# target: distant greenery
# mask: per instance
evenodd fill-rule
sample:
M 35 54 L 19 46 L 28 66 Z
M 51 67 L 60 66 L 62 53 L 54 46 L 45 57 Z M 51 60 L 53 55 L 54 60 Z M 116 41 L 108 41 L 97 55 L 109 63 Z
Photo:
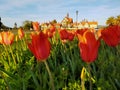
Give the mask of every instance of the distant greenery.
M 106 22 L 107 25 L 120 25 L 120 15 L 116 16 L 118 17 L 112 17 L 114 16 L 109 17 Z
M 25 21 L 24 21 L 22 26 L 24 29 L 25 30 L 30 30 L 32 27 L 32 21 L 27 20 Z

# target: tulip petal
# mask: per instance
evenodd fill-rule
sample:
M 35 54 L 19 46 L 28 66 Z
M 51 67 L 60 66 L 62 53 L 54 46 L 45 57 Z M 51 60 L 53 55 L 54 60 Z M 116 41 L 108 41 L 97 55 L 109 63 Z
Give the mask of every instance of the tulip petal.
M 98 52 L 98 49 L 100 45 L 100 42 L 98 40 L 93 47 L 93 48 L 90 53 L 93 53 L 89 56 L 90 58 L 90 62 L 93 62 L 95 59 L 96 61 L 96 59 L 98 55 L 97 56 Z
M 115 30 L 108 28 L 109 29 L 102 30 L 101 35 L 102 33 L 102 38 L 106 43 L 107 45 L 112 46 L 116 46 L 118 44 L 119 40 L 119 39 Z
M 88 54 L 89 50 L 88 52 L 88 48 L 86 44 L 82 43 L 80 43 L 79 47 L 80 45 L 80 53 L 83 60 L 83 61 L 88 62 L 89 62 L 88 59 L 89 59 Z
M 79 41 L 79 44 L 80 52 L 82 60 L 88 63 L 90 63 L 94 61 L 95 61 L 96 57 L 97 59 L 98 49 L 100 45 L 100 42 L 97 40 L 96 39 L 94 33 L 89 31 L 87 31 L 82 35 L 84 36 L 78 35 L 81 41 Z
M 28 43 L 28 47 L 33 54 L 37 59 L 37 60 L 41 61 L 47 59 L 50 53 L 50 43 L 48 39 L 47 35 L 42 32 L 38 33 L 40 34 L 33 34 L 31 35 L 32 41 L 31 43 Z

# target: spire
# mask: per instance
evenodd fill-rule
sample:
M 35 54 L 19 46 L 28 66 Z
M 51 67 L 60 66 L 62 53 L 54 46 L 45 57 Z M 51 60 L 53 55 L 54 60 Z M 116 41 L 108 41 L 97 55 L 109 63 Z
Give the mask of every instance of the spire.
M 1 16 L 0 18 L 0 31 L 1 29 L 2 23 L 1 20 Z
M 67 18 L 69 18 L 69 13 L 67 13 Z

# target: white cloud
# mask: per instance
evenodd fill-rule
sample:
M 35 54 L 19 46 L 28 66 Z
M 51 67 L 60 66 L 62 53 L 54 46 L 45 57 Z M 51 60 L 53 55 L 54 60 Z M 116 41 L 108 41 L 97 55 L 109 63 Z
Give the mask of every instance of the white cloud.
M 1 4 L 0 5 L 0 9 L 5 11 L 16 8 L 17 7 L 25 7 L 23 6 L 28 5 L 36 2 L 40 0 L 11 0 L 13 1 L 9 0 L 5 0 L 5 2 Z
M 109 0 L 99 1 L 96 6 L 96 2 L 99 0 L 3 0 L 3 2 L 0 1 L 0 14 L 2 18 L 3 23 L 4 23 L 9 26 L 14 26 L 14 23 L 17 22 L 19 27 L 21 24 L 22 26 L 22 22 L 26 20 L 30 20 L 42 22 L 51 20 L 55 19 L 59 21 L 61 21 L 66 14 L 67 13 L 71 14 L 70 15 L 73 19 L 74 20 L 76 16 L 75 12 L 76 12 L 77 9 L 79 12 L 79 20 L 81 20 L 85 18 L 91 20 L 97 20 L 101 23 L 104 23 L 107 18 L 111 16 L 119 15 L 120 9 L 120 7 L 119 6 L 115 6 L 116 4 L 115 2 L 113 7 L 112 2 L 112 0 Z M 28 7 L 31 6 L 33 7 Z

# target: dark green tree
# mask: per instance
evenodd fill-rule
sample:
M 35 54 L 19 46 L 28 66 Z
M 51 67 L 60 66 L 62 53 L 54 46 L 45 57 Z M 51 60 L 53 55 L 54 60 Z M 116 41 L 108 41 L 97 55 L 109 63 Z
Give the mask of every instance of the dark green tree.
M 30 30 L 32 27 L 32 21 L 27 20 L 23 22 L 23 28 L 26 30 Z

